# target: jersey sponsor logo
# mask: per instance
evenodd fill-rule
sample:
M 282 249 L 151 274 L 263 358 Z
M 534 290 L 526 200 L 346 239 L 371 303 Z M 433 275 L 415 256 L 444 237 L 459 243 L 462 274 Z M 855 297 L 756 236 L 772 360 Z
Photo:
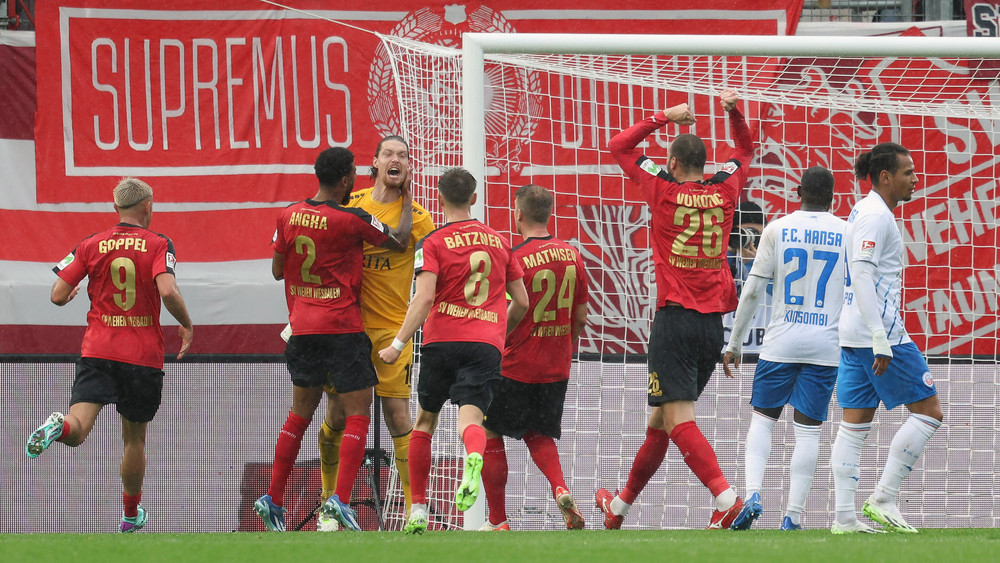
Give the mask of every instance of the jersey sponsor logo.
M 739 163 L 735 161 L 729 160 L 722 166 L 720 172 L 732 175 L 739 167 Z
M 566 336 L 571 334 L 571 325 L 567 324 L 562 325 L 542 326 L 535 326 L 531 331 L 530 336 L 535 337 L 557 337 Z
M 392 270 L 390 259 L 388 256 L 380 256 L 372 254 L 365 254 L 363 263 L 364 268 L 374 270 Z
M 640 168 L 651 175 L 655 176 L 659 174 L 662 169 L 650 159 L 646 158 L 639 164 Z
M 499 323 L 499 316 L 497 312 L 484 309 L 474 308 L 470 309 L 453 303 L 441 302 L 438 307 L 438 313 L 454 317 L 483 320 L 488 322 L 495 323 Z
M 414 256 L 414 268 L 419 269 L 423 266 L 424 262 L 423 252 L 423 248 L 419 248 L 421 249 L 416 250 Z
M 64 269 L 68 266 L 74 261 L 75 257 L 75 253 L 71 253 L 68 255 L 57 264 L 57 267 L 60 271 Z
M 108 327 L 115 328 L 124 327 L 141 328 L 153 326 L 154 322 L 153 315 L 143 315 L 139 316 L 127 315 L 101 315 L 101 321 Z
M 871 258 L 874 256 L 876 245 L 875 241 L 869 240 L 862 240 L 860 248 L 860 258 Z
M 166 252 L 166 264 L 168 269 L 174 269 L 176 263 L 176 259 L 174 254 L 170 252 Z

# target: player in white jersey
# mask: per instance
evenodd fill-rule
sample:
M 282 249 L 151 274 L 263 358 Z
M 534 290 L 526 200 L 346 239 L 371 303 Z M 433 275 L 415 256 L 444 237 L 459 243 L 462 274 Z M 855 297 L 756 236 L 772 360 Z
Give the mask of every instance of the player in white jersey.
M 913 161 L 906 148 L 894 143 L 882 143 L 860 156 L 855 166 L 855 175 L 860 179 L 870 178 L 873 191 L 856 204 L 850 215 L 845 240 L 848 270 L 839 335 L 842 350 L 837 383 L 839 405 L 844 409 L 842 422 L 831 452 L 831 464 L 834 476 L 836 519 L 832 527 L 833 533 L 876 532 L 857 518 L 854 498 L 860 475 L 860 451 L 880 402 L 889 410 L 904 403 L 911 414 L 892 439 L 886 463 L 876 489 L 864 504 L 863 513 L 890 531 L 917 533 L 916 529 L 905 522 L 896 504 L 896 497 L 901 483 L 915 465 L 926 444 L 943 420 L 941 405 L 926 361 L 906 332 L 900 313 L 904 245 L 892 211 L 901 202 L 910 200 L 917 182 Z
M 801 209 L 772 222 L 764 228 L 753 265 L 745 284 L 736 313 L 733 330 L 723 360 L 726 376 L 734 377 L 729 364 L 739 367 L 742 343 L 752 317 L 769 283 L 773 282 L 773 308 L 755 371 L 751 402 L 753 413 L 745 444 L 746 502 L 730 527 L 735 530 L 748 530 L 762 512 L 761 488 L 765 467 L 770 453 L 773 429 L 785 405 L 790 404 L 794 409 L 795 446 L 791 461 L 788 505 L 781 526 L 781 530 L 799 530 L 807 494 L 812 484 L 818 457 L 820 426 L 827 417 L 830 400 L 836 380 L 840 354 L 837 329 L 845 281 L 844 237 L 846 222 L 830 213 L 834 184 L 832 172 L 817 165 L 803 172 L 798 192 L 802 200 Z

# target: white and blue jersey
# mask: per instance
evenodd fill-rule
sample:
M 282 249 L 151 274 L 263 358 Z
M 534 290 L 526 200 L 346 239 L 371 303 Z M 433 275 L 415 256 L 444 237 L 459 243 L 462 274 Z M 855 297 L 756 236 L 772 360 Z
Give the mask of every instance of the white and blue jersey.
M 872 348 L 873 344 L 871 330 L 866 324 L 857 304 L 850 283 L 850 265 L 861 260 L 875 265 L 874 283 L 878 311 L 890 345 L 895 346 L 912 342 L 903 325 L 900 313 L 904 245 L 892 212 L 878 193 L 873 191 L 855 205 L 848 220 L 845 240 L 848 274 L 844 295 L 844 304 L 839 329 L 839 339 L 841 347 L 862 348 Z
M 846 222 L 828 212 L 798 210 L 772 222 L 764 228 L 750 275 L 773 281 L 772 310 L 759 357 L 772 362 L 838 366 L 840 357 L 837 328 L 841 313 L 845 280 L 844 242 Z

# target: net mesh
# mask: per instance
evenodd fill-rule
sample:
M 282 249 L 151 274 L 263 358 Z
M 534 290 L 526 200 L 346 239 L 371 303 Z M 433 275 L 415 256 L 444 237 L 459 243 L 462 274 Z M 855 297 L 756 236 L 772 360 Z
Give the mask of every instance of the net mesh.
M 992 525 L 996 522 L 994 482 L 996 358 L 998 253 L 996 195 L 1000 60 L 994 58 L 838 57 L 833 49 L 828 57 L 663 56 L 659 55 L 485 55 L 485 221 L 518 242 L 512 230 L 511 195 L 521 184 L 536 183 L 552 189 L 557 197 L 552 232 L 581 249 L 593 281 L 590 317 L 573 369 L 560 448 L 566 478 L 580 505 L 591 505 L 594 488 L 622 486 L 645 431 L 645 351 L 655 292 L 648 236 L 649 211 L 606 150 L 610 137 L 658 109 L 687 102 L 699 121 L 691 128 L 669 125 L 649 137 L 642 150 L 662 165 L 671 137 L 692 131 L 707 142 L 709 174 L 727 159 L 733 143 L 716 94 L 725 87 L 736 88 L 759 145 L 744 194 L 771 220 L 799 207 L 795 188 L 804 169 L 819 164 L 833 170 L 837 184 L 833 212 L 842 218 L 870 188 L 851 174 L 857 156 L 879 142 L 895 141 L 911 149 L 921 179 L 916 197 L 897 212 L 906 247 L 903 302 L 907 330 L 927 356 L 946 412 L 945 424 L 928 446 L 920 465 L 903 485 L 902 512 L 915 526 Z M 416 197 L 436 212 L 435 178 L 445 168 L 462 164 L 461 52 L 393 37 L 382 37 L 394 73 L 400 131 L 411 141 Z M 709 519 L 712 499 L 672 449 L 625 522 L 627 528 L 702 527 Z M 742 444 L 748 424 L 752 362 L 735 381 L 715 376 L 697 406 L 699 425 L 715 448 L 726 477 L 742 491 Z M 508 441 L 511 471 L 507 497 L 512 526 L 522 529 L 558 529 L 562 522 L 547 485 L 521 445 Z M 777 527 L 784 504 L 792 439 L 790 423 L 779 423 L 765 481 L 764 527 Z M 841 412 L 834 406 L 822 435 L 819 467 L 807 508 L 807 527 L 826 526 L 833 509 L 828 450 Z M 881 413 L 863 452 L 862 498 L 873 488 L 891 438 L 906 414 L 902 409 Z M 435 460 L 445 468 L 465 454 L 454 430 L 454 413 L 446 410 L 435 438 Z M 762 306 L 743 350 L 750 355 L 760 346 L 769 312 Z M 738 284 L 749 264 L 732 256 Z M 599 514 L 590 509 L 591 526 L 600 526 Z M 451 501 L 452 490 L 442 489 L 440 502 Z M 461 526 L 461 520 L 442 520 L 440 526 Z

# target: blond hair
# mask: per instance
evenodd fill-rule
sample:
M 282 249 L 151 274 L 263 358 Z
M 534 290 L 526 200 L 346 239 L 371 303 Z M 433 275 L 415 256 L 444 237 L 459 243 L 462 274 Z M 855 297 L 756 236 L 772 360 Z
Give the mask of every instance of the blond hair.
M 120 180 L 113 190 L 114 204 L 121 209 L 125 209 L 133 206 L 152 196 L 153 192 L 152 188 L 146 183 L 138 178 L 130 177 L 125 177 Z

